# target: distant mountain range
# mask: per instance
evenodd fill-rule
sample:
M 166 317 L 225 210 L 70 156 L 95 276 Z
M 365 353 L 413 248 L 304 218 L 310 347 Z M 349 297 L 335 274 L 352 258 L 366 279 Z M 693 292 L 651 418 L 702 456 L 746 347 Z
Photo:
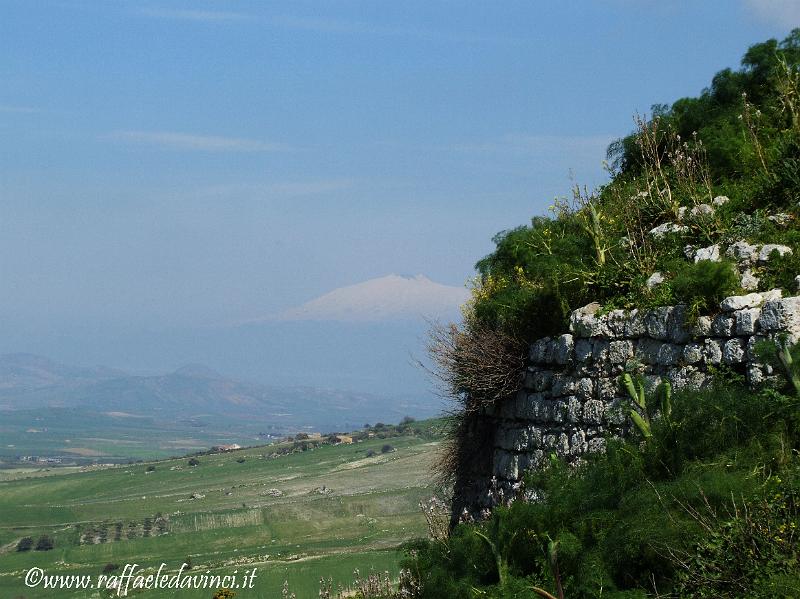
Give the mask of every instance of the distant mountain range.
M 0 356 L 0 410 L 24 410 L 54 408 L 70 408 L 99 414 L 120 413 L 168 419 L 194 419 L 257 422 L 289 429 L 307 427 L 329 430 L 380 420 L 388 422 L 397 421 L 405 415 L 426 416 L 432 413 L 430 403 L 405 401 L 368 394 L 307 387 L 276 387 L 228 378 L 203 365 L 191 364 L 165 375 L 140 376 L 105 367 L 86 368 L 61 364 L 40 356 L 28 354 L 7 354 Z

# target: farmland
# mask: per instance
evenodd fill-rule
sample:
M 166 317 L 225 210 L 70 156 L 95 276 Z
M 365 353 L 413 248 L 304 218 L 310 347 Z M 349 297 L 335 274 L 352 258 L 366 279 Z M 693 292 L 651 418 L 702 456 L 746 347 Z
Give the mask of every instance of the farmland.
M 285 579 L 298 597 L 317 597 L 319 577 L 333 577 L 335 582 L 346 584 L 357 567 L 362 573 L 390 571 L 396 577 L 401 555 L 397 547 L 406 539 L 426 535 L 425 522 L 417 503 L 431 493 L 430 469 L 438 444 L 435 427 L 417 425 L 402 435 L 384 439 L 376 437 L 351 444 L 328 445 L 278 456 L 275 445 L 197 456 L 198 465 L 190 466 L 188 457 L 105 468 L 38 471 L 31 468 L 5 471 L 0 481 L 0 597 L 105 597 L 100 591 L 58 591 L 24 587 L 24 572 L 37 565 L 49 574 L 100 574 L 103 570 L 133 562 L 154 571 L 162 562 L 173 572 L 186 560 L 195 572 L 228 574 L 258 568 L 253 590 L 240 590 L 237 597 L 278 597 Z M 48 551 L 17 551 L 18 540 L 28 536 L 36 539 L 44 535 L 52 537 L 55 547 Z M 142 591 L 142 597 L 211 597 L 213 590 Z

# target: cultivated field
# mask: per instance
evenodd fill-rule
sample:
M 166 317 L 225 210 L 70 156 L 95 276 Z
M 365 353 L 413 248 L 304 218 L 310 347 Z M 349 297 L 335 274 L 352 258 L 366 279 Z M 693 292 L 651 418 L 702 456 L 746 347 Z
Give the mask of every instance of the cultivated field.
M 409 435 L 387 439 L 371 439 L 350 445 L 326 446 L 274 458 L 274 445 L 198 457 L 200 465 L 190 467 L 186 458 L 86 471 L 11 471 L 0 482 L 0 597 L 107 597 L 109 592 L 52 590 L 25 588 L 23 574 L 35 565 L 49 573 L 100 574 L 107 564 L 135 563 L 155 569 L 163 562 L 173 571 L 189 558 L 193 571 L 225 574 L 257 568 L 255 589 L 238 591 L 239 598 L 278 598 L 285 579 L 299 599 L 318 596 L 318 579 L 324 575 L 346 585 L 357 567 L 362 574 L 387 570 L 397 576 L 400 542 L 426 533 L 424 520 L 417 502 L 430 494 L 430 468 L 438 442 L 430 437 Z M 15 545 L 25 535 L 36 539 L 45 533 L 55 540 L 54 550 L 18 552 Z M 141 597 L 211 598 L 213 591 L 142 591 Z M 380 453 L 385 443 L 390 443 L 396 451 Z

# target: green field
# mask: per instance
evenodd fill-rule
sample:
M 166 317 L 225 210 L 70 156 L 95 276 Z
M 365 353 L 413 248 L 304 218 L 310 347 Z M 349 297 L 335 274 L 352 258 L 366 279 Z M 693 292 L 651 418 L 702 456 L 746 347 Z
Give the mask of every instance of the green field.
M 371 439 L 349 445 L 326 446 L 274 458 L 274 445 L 198 457 L 200 464 L 191 468 L 186 458 L 92 470 L 8 470 L 0 480 L 0 597 L 107 597 L 109 592 L 26 588 L 23 581 L 26 570 L 37 565 L 49 574 L 100 574 L 107 564 L 137 563 L 154 571 L 163 561 L 173 572 L 189 557 L 195 573 L 231 574 L 257 568 L 254 590 L 239 590 L 237 598 L 278 598 L 285 579 L 299 599 L 318 596 L 318 580 L 322 575 L 347 585 L 357 567 L 363 575 L 372 571 L 398 573 L 398 545 L 407 539 L 426 535 L 425 522 L 417 503 L 431 494 L 430 468 L 438 445 L 434 437 L 414 434 L 386 439 Z M 15 545 L 24 536 L 38 537 L 46 533 L 56 541 L 54 550 L 18 552 Z M 212 597 L 213 590 L 160 590 L 141 591 L 141 597 Z M 383 454 L 380 448 L 390 442 L 395 451 Z
M 262 426 L 261 422 L 246 423 L 206 417 L 199 419 L 187 418 L 175 420 L 136 416 L 120 412 L 99 413 L 88 410 L 61 408 L 49 408 L 45 410 L 18 410 L 0 411 L 0 467 L 19 464 L 17 457 L 27 455 L 59 458 L 64 464 L 110 463 L 126 462 L 137 459 L 158 459 L 206 449 L 214 445 L 236 443 L 244 446 L 267 442 L 257 436 Z M 277 434 L 286 433 L 284 429 L 269 431 Z

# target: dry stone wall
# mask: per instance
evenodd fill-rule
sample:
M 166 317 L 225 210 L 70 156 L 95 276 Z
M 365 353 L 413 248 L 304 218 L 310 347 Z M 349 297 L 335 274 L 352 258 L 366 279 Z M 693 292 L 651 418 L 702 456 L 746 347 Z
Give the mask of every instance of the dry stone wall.
M 522 391 L 500 405 L 489 407 L 479 416 L 481 428 L 490 432 L 480 442 L 492 444 L 491 459 L 486 459 L 477 472 L 461 473 L 456 484 L 456 497 L 460 498 L 455 517 L 463 510 L 472 515 L 492 507 L 501 498 L 514 494 L 524 470 L 540 467 L 552 452 L 573 461 L 586 453 L 603 450 L 607 437 L 625 434 L 630 425 L 626 415 L 628 403 L 620 386 L 620 375 L 627 369 L 639 369 L 651 388 L 666 378 L 678 389 L 689 386 L 701 387 L 709 383 L 712 370 L 724 365 L 744 374 L 751 385 L 758 385 L 773 374 L 770 366 L 759 363 L 754 348 L 758 342 L 785 333 L 795 339 L 800 338 L 800 297 L 782 298 L 780 290 L 726 298 L 721 304 L 719 313 L 712 317 L 701 317 L 689 326 L 684 306 L 662 307 L 647 311 L 612 311 L 601 315 L 599 305 L 593 304 L 571 313 L 570 333 L 538 340 L 531 345 Z

